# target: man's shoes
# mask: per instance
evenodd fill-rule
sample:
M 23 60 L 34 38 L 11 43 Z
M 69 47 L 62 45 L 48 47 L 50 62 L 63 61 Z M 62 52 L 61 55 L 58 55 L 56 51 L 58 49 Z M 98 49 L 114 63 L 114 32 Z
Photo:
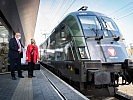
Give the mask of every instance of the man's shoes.
M 20 78 L 24 78 L 24 76 L 17 76 Z
M 33 75 L 32 77 L 37 77 Z
M 12 80 L 16 80 L 17 78 L 16 77 L 12 77 Z

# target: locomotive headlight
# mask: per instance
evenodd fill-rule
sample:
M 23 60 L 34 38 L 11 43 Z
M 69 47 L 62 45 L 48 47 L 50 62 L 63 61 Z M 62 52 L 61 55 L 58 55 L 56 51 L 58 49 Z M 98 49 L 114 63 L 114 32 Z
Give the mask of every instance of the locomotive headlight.
M 78 48 L 81 60 L 82 59 L 87 58 L 85 47 L 83 46 L 84 47 L 80 47 Z
M 85 58 L 85 56 L 84 52 L 81 52 L 80 54 L 81 58 Z
M 128 67 L 132 68 L 130 67 L 133 67 L 133 60 L 129 59 L 125 59 L 123 66 L 124 68 Z
M 129 67 L 133 67 L 133 60 L 129 59 L 128 60 L 128 65 Z

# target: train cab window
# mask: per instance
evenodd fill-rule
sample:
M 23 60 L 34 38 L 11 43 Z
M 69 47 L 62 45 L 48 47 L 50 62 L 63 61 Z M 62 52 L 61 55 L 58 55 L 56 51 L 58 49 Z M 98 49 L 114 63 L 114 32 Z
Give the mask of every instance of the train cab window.
M 118 29 L 116 25 L 113 21 L 114 20 L 109 19 L 111 18 L 102 17 L 101 20 L 102 18 L 102 24 L 103 22 L 104 28 L 105 28 L 109 30 L 119 31 L 118 30 Z
M 104 31 L 104 35 L 107 36 L 111 37 L 116 36 L 120 36 L 120 33 L 118 28 L 114 21 L 110 18 L 104 17 L 101 18 L 104 29 L 108 31 Z
M 101 28 L 100 24 L 97 18 L 95 17 L 97 16 L 78 16 L 82 26 L 83 31 L 85 35 L 85 36 L 89 36 L 92 37 L 96 36 L 95 30 L 100 30 Z
M 70 31 L 68 27 L 66 26 L 65 26 L 61 28 L 60 37 L 62 41 L 66 41 L 64 42 L 66 43 L 71 40 Z

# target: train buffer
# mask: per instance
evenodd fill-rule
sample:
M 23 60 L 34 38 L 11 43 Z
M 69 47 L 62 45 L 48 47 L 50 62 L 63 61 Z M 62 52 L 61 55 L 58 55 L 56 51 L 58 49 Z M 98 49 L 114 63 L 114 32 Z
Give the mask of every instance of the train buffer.
M 88 98 L 87 98 L 76 90 L 66 83 L 56 76 L 54 75 L 46 69 L 41 66 L 41 68 L 40 70 L 36 70 L 35 69 L 34 74 L 36 77 L 30 78 L 28 78 L 27 73 L 28 75 L 27 71 L 24 71 L 23 74 L 25 78 L 17 78 L 17 80 L 12 80 L 10 76 L 10 74 L 1 74 L 0 77 L 0 100 L 88 100 Z M 17 76 L 17 73 L 16 74 Z

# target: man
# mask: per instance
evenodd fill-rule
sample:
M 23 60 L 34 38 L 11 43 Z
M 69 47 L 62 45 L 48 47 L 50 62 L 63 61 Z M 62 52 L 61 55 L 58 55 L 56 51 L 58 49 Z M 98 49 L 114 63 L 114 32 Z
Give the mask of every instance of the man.
M 15 37 L 10 39 L 9 44 L 9 59 L 10 65 L 11 75 L 13 80 L 16 80 L 15 74 L 15 70 L 19 71 L 18 72 L 18 77 L 23 78 L 25 77 L 22 76 L 21 65 L 21 57 L 22 49 L 22 45 L 20 41 L 21 35 L 19 32 L 16 32 L 15 35 Z

